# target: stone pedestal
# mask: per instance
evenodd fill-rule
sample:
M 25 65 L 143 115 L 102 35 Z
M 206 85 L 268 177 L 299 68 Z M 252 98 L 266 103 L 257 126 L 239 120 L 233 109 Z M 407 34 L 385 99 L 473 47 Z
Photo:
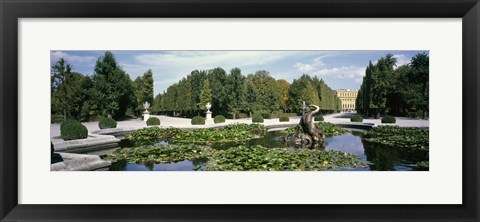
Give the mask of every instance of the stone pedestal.
M 211 111 L 207 111 L 206 114 L 206 121 L 211 120 L 212 120 L 212 112 Z
M 212 113 L 211 111 L 207 111 L 206 113 L 206 117 L 205 122 L 207 124 L 213 124 L 214 122 L 212 117 Z
M 150 117 L 150 115 L 148 111 L 144 111 L 146 112 L 143 112 L 143 120 L 146 122 Z

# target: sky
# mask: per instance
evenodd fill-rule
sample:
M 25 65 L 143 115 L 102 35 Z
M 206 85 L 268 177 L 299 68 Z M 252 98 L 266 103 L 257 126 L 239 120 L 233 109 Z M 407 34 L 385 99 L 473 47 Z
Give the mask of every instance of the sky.
M 425 51 L 391 51 L 387 50 L 377 51 L 144 51 L 113 51 L 112 52 L 122 69 L 127 72 L 132 80 L 142 75 L 149 69 L 153 71 L 154 85 L 154 94 L 162 93 L 171 85 L 177 82 L 195 70 L 206 70 L 221 67 L 228 73 L 234 68 L 240 68 L 244 76 L 259 70 L 267 70 L 274 79 L 284 79 L 291 83 L 302 75 L 307 74 L 321 78 L 333 89 L 348 89 L 355 90 L 359 89 L 369 61 L 375 64 L 377 60 L 391 53 L 397 60 L 397 66 L 408 64 L 417 53 L 429 53 Z M 87 75 L 92 75 L 96 61 L 104 55 L 105 51 L 84 51 L 52 50 L 50 54 L 52 66 L 62 57 L 72 65 L 72 70 Z

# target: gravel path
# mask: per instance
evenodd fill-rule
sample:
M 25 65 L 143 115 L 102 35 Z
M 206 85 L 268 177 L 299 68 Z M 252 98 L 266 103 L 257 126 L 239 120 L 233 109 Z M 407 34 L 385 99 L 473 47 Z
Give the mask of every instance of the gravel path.
M 161 123 L 161 127 L 168 127 L 172 126 L 182 128 L 208 128 L 214 126 L 220 126 L 235 123 L 251 123 L 251 118 L 237 119 L 235 120 L 231 119 L 227 119 L 225 123 L 220 124 L 208 123 L 205 125 L 191 125 L 191 119 L 165 116 L 159 115 L 150 115 L 160 119 Z M 403 127 L 429 127 L 429 120 L 404 118 L 402 117 L 397 117 L 396 125 Z M 324 116 L 325 122 L 338 123 L 350 123 L 350 117 L 355 114 L 349 113 L 339 113 Z M 117 128 L 142 128 L 146 126 L 146 123 L 140 119 L 129 119 L 131 120 L 117 121 Z M 299 123 L 300 117 L 291 117 L 289 122 L 279 122 L 278 118 L 276 119 L 265 119 L 264 124 L 265 126 L 289 124 L 294 124 Z M 98 121 L 93 122 L 82 122 L 87 128 L 89 132 L 99 130 Z M 60 124 L 51 124 L 51 128 L 50 133 L 51 137 L 60 136 Z M 372 123 L 376 125 L 381 125 L 381 119 L 364 119 L 363 123 Z

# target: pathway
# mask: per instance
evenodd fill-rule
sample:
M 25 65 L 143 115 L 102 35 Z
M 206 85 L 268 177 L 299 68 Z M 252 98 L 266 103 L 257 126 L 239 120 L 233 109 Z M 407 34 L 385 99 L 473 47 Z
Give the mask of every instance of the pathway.
M 252 123 L 251 118 L 237 119 L 235 120 L 231 119 L 227 119 L 225 123 L 218 124 L 196 125 L 191 125 L 191 119 L 187 118 L 172 117 L 160 115 L 150 115 L 160 119 L 161 123 L 161 127 L 197 128 L 207 128 L 226 125 L 234 123 Z M 396 117 L 397 123 L 395 124 L 404 127 L 429 127 L 429 120 L 404 118 L 402 117 Z M 338 113 L 324 116 L 325 122 L 336 123 L 350 123 L 350 117 L 355 114 L 347 113 Z M 129 119 L 131 120 L 117 121 L 117 128 L 134 128 L 139 129 L 145 127 L 146 123 L 140 119 Z M 297 124 L 301 117 L 290 117 L 290 122 L 279 122 L 278 118 L 274 119 L 264 119 L 264 125 L 267 126 L 289 124 Z M 82 124 L 86 126 L 89 132 L 99 130 L 98 121 L 93 122 L 83 122 Z M 51 124 L 51 128 L 50 132 L 52 138 L 60 135 L 60 124 Z M 363 123 L 372 123 L 376 125 L 381 125 L 381 119 L 364 119 Z

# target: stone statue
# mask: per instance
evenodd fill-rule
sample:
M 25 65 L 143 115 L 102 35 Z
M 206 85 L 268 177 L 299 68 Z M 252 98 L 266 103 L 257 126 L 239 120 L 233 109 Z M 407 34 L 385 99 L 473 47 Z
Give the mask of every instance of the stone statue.
M 295 137 L 301 142 L 302 146 L 306 146 L 315 147 L 323 146 L 324 138 L 325 136 L 323 131 L 316 126 L 314 119 L 315 114 L 319 112 L 320 108 L 315 105 L 309 105 L 309 107 L 314 107 L 316 110 L 305 112 L 297 126 L 297 131 Z

